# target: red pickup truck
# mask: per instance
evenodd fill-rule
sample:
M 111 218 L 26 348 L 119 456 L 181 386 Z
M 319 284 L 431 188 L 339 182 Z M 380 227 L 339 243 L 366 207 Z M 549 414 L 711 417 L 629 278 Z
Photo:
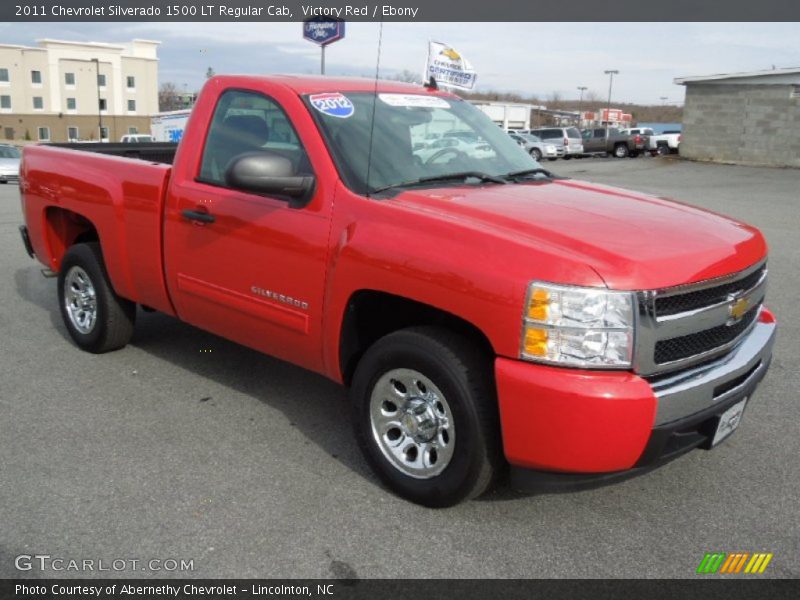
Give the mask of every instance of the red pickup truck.
M 545 170 L 469 102 L 430 86 L 336 78 L 219 76 L 208 80 L 178 145 L 124 144 L 39 145 L 26 147 L 20 172 L 26 249 L 58 277 L 59 306 L 68 332 L 80 348 L 97 353 L 120 349 L 130 340 L 138 307 L 159 311 L 324 375 L 349 387 L 356 436 L 375 473 L 398 495 L 429 506 L 447 506 L 482 493 L 510 467 L 513 486 L 537 489 L 594 485 L 647 470 L 693 448 L 711 448 L 735 429 L 750 397 L 769 366 L 776 327 L 773 315 L 763 304 L 767 276 L 765 239 L 756 229 L 723 216 L 648 195 L 558 177 Z M 456 144 L 432 152 L 420 141 L 454 132 L 471 132 Z

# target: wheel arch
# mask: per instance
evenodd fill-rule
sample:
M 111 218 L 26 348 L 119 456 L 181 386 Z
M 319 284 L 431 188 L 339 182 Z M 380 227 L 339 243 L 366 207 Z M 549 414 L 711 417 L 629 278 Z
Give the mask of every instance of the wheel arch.
M 60 271 L 62 261 L 67 250 L 74 244 L 95 241 L 100 243 L 98 229 L 92 221 L 79 213 L 57 206 L 49 206 L 44 209 L 43 220 L 44 239 L 47 253 L 47 262 L 50 268 L 56 272 Z
M 463 318 L 434 306 L 405 297 L 377 290 L 362 289 L 354 292 L 348 300 L 341 323 L 338 349 L 340 354 L 338 366 L 341 378 L 345 385 L 349 385 L 358 362 L 369 347 L 380 338 L 392 332 L 412 326 L 429 325 L 439 326 L 456 332 L 473 341 L 487 356 L 494 357 L 496 353 L 488 337 L 480 328 Z

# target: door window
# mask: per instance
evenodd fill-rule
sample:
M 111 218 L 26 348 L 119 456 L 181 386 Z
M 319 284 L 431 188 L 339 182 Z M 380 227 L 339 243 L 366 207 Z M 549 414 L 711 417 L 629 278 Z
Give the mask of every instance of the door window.
M 311 174 L 311 166 L 307 155 L 287 115 L 274 100 L 257 93 L 230 89 L 220 97 L 207 134 L 198 181 L 225 186 L 225 171 L 234 159 L 246 153 L 261 151 L 277 153 L 291 161 L 296 175 Z

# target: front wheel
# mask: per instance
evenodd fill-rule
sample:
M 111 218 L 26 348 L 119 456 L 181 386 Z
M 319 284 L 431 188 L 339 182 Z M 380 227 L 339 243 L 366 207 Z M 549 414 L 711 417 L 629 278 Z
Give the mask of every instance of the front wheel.
M 542 157 L 542 152 L 537 148 L 533 148 L 530 153 L 533 158 L 537 161 L 541 161 Z
M 447 330 L 431 327 L 415 327 L 394 332 L 377 341 L 362 358 L 354 375 L 351 393 L 355 431 L 361 448 L 376 474 L 394 492 L 410 501 L 431 507 L 446 507 L 479 495 L 487 490 L 503 463 L 499 431 L 499 421 L 490 360 L 469 340 Z
M 120 297 L 114 292 L 104 264 L 100 247 L 97 242 L 76 244 L 69 249 L 63 258 L 58 280 L 58 296 L 62 317 L 70 336 L 81 349 L 94 353 L 103 353 L 118 349 L 126 345 L 132 336 L 136 312 L 136 304 Z

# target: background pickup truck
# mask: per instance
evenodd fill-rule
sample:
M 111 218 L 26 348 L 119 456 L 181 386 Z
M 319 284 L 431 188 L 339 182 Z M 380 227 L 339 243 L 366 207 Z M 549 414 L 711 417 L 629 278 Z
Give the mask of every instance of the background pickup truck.
M 641 134 L 627 134 L 622 131 L 612 128 L 594 128 L 582 130 L 583 145 L 585 154 L 611 154 L 617 158 L 634 157 L 648 150 L 650 142 L 648 136 Z
M 664 155 L 678 152 L 681 139 L 681 131 L 667 131 L 661 134 L 656 134 L 651 128 L 631 128 L 620 130 L 623 135 L 644 135 L 648 137 L 649 141 L 648 149 L 652 155 Z
M 386 486 L 409 500 L 431 506 L 447 506 L 483 493 L 509 466 L 513 485 L 526 490 L 592 484 L 647 470 L 696 447 L 711 448 L 735 430 L 770 362 L 776 324 L 765 304 L 767 245 L 753 227 L 681 203 L 553 176 L 471 104 L 443 91 L 393 82 L 332 78 L 219 76 L 207 81 L 179 144 L 36 145 L 26 147 L 20 171 L 24 224 L 20 228 L 24 247 L 58 277 L 58 305 L 71 339 L 86 352 L 102 353 L 125 347 L 141 311 L 160 311 L 348 385 L 356 437 L 369 463 Z M 482 142 L 443 148 L 423 157 L 412 148 L 443 123 Z

